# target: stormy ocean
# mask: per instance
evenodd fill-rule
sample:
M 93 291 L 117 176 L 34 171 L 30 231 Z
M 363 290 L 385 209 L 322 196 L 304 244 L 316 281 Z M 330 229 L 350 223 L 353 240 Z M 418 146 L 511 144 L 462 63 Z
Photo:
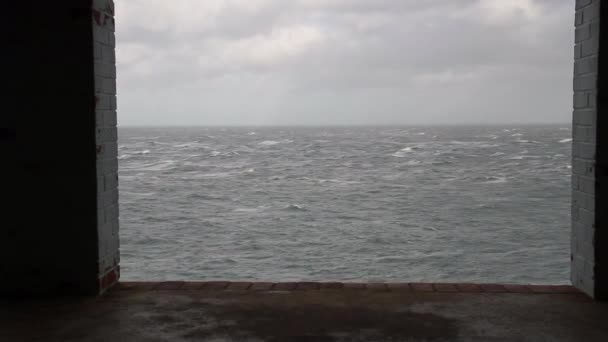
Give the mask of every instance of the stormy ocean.
M 570 167 L 571 133 L 568 125 L 555 126 L 428 127 L 126 128 L 119 128 L 119 146 L 122 279 L 127 280 L 250 280 L 397 281 L 456 281 L 522 283 L 566 283 L 569 277 Z

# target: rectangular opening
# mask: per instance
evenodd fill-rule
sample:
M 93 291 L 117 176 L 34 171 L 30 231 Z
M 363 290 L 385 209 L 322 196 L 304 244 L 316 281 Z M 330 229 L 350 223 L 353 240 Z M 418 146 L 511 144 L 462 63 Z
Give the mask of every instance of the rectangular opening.
M 122 264 L 123 280 L 218 279 L 226 280 L 459 281 L 521 283 L 567 283 L 569 274 L 571 65 L 571 29 L 562 23 L 571 18 L 571 6 L 526 1 L 514 2 L 482 1 L 468 5 L 385 2 L 374 4 L 302 2 L 289 7 L 272 1 L 253 5 L 228 4 L 216 8 L 184 0 L 185 5 L 118 3 L 125 24 L 118 31 L 121 104 L 119 138 Z M 138 13 L 150 13 L 145 21 Z

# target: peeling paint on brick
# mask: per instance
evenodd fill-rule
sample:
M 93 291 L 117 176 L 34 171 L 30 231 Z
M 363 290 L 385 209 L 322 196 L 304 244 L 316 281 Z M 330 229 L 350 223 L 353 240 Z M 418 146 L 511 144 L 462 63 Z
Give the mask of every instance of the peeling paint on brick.
M 102 276 L 100 280 L 100 291 L 102 292 L 110 288 L 116 284 L 117 284 L 120 277 L 120 269 L 118 265 L 116 265 L 116 266 Z

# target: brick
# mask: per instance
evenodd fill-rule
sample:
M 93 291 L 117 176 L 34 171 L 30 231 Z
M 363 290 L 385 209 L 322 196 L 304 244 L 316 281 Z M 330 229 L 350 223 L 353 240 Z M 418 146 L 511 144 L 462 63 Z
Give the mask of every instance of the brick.
M 585 40 L 589 39 L 591 36 L 591 24 L 589 23 L 590 24 L 582 25 L 578 26 L 575 30 L 575 42 L 578 43 Z
M 599 51 L 599 40 L 594 38 L 595 39 L 588 39 L 581 42 L 581 57 L 585 57 L 593 55 L 596 55 Z
M 462 284 L 458 284 L 456 285 L 459 291 L 461 292 L 476 293 L 481 292 L 481 288 L 478 284 L 464 283 Z
M 593 196 L 595 191 L 596 182 L 594 178 L 587 177 L 583 176 L 578 176 L 577 174 L 576 179 L 576 188 L 573 188 L 576 190 L 590 196 Z
M 363 283 L 344 283 L 344 289 L 349 290 L 363 290 L 367 288 L 367 284 Z
M 99 48 L 101 49 L 101 60 L 107 63 L 114 63 L 116 62 L 116 58 L 115 51 L 114 47 L 109 46 L 105 45 L 99 44 Z
M 529 287 L 533 293 L 537 293 L 546 294 L 553 293 L 553 289 L 552 286 L 542 285 L 530 285 Z
M 583 24 L 584 20 L 583 15 L 583 11 L 577 11 L 575 15 L 575 26 L 579 26 Z
M 154 289 L 157 290 L 177 290 L 181 289 L 184 285 L 185 283 L 182 281 L 168 281 L 164 282 L 161 282 L 156 285 Z
M 586 92 L 575 92 L 573 98 L 573 104 L 575 109 L 581 109 L 588 108 L 589 106 L 589 94 Z
M 320 285 L 319 283 L 311 282 L 298 282 L 296 288 L 296 290 L 318 290 L 320 289 Z
M 249 290 L 254 291 L 268 291 L 272 289 L 274 285 L 274 283 L 268 282 L 255 282 L 257 283 L 252 283 L 250 288 L 249 289 Z
M 390 291 L 401 292 L 407 292 L 412 291 L 409 284 L 407 283 L 390 283 L 389 282 L 388 287 Z
M 113 0 L 92 0 L 92 8 L 96 10 L 103 11 L 108 14 L 113 15 L 115 6 Z
M 339 282 L 330 282 L 326 283 L 321 283 L 320 286 L 321 290 L 340 290 L 344 288 L 344 284 Z
M 599 41 L 599 37 L 600 25 L 598 20 L 588 22 L 584 22 L 583 24 L 576 26 L 575 31 L 575 42 L 577 43 L 590 40 L 594 40 Z
M 410 288 L 415 292 L 434 292 L 434 289 L 432 284 L 428 283 L 410 283 Z
M 572 205 L 578 208 L 584 209 L 591 212 L 595 212 L 595 198 L 593 195 L 583 192 L 576 190 L 572 190 Z M 579 219 L 580 215 L 577 215 L 577 220 Z
M 528 293 L 532 293 L 532 291 L 527 285 L 511 284 L 507 284 L 502 286 L 508 291 L 506 292 L 513 293 L 517 293 L 521 294 Z
M 157 285 L 159 283 L 153 282 L 119 282 L 116 288 L 117 290 L 124 291 L 148 291 L 154 289 Z
M 113 106 L 112 96 L 110 95 L 102 94 L 98 94 L 96 97 L 96 107 L 98 110 L 102 110 L 106 111 L 111 110 L 115 110 L 115 108 L 112 108 Z
M 276 283 L 273 288 L 273 290 L 282 291 L 292 291 L 296 289 L 297 285 L 297 283 L 293 282 L 285 282 L 281 283 Z
M 252 285 L 252 283 L 248 282 L 233 282 L 229 284 L 227 288 L 228 290 L 241 291 L 248 290 Z
M 447 283 L 436 283 L 432 285 L 434 286 L 433 287 L 436 292 L 457 292 L 459 291 L 456 285 L 455 284 Z
M 572 286 L 568 285 L 556 285 L 552 286 L 552 291 L 553 293 L 572 294 L 581 294 L 581 292 L 579 290 Z
M 592 1 L 590 4 L 584 7 L 580 10 L 583 14 L 583 23 L 588 23 L 599 19 L 600 15 L 600 5 L 601 1 Z
M 576 4 L 575 6 L 576 10 L 579 10 L 588 5 L 591 4 L 592 0 L 576 0 Z
M 210 281 L 205 283 L 203 289 L 206 290 L 224 290 L 228 287 L 229 283 L 230 282 L 220 281 Z
M 594 128 L 590 126 L 576 126 L 573 132 L 573 140 L 576 142 L 580 142 L 594 144 L 595 146 L 596 138 L 596 134 L 595 128 Z
M 383 283 L 371 283 L 367 284 L 367 289 L 373 291 L 388 291 L 388 288 L 387 284 Z
M 579 59 L 575 61 L 574 66 L 574 73 L 576 76 L 584 74 L 595 73 L 598 71 L 597 56 L 590 56 L 588 57 Z
M 595 125 L 596 123 L 597 110 L 593 109 L 591 110 L 575 110 L 574 113 L 573 123 L 576 125 Z
M 98 76 L 109 78 L 116 79 L 116 65 L 102 60 L 97 60 L 94 65 L 95 75 Z
M 579 43 L 574 46 L 574 59 L 580 59 L 582 56 L 582 45 L 583 44 Z
M 595 144 L 584 143 L 582 142 L 578 142 L 573 145 L 573 157 L 591 160 L 595 159 L 596 148 Z
M 189 282 L 185 282 L 181 289 L 183 290 L 187 290 L 194 291 L 203 289 L 207 284 L 207 282 L 199 281 L 187 281 Z
M 503 293 L 507 292 L 506 288 L 502 285 L 496 284 L 480 284 L 480 285 L 482 292 L 493 293 Z
M 96 94 L 106 94 L 110 96 L 114 96 L 116 93 L 116 80 L 115 78 L 105 77 L 100 75 L 96 75 L 95 78 L 95 90 Z
M 583 208 L 578 207 L 578 222 L 583 225 L 586 229 L 580 231 L 578 237 L 585 237 L 586 234 L 584 234 L 587 229 L 594 229 L 595 221 L 595 214 L 592 212 Z M 589 240 L 585 241 L 590 243 L 593 241 Z
M 589 75 L 584 75 L 578 76 L 574 78 L 574 90 L 576 91 L 595 90 L 597 87 L 597 76 L 593 74 Z

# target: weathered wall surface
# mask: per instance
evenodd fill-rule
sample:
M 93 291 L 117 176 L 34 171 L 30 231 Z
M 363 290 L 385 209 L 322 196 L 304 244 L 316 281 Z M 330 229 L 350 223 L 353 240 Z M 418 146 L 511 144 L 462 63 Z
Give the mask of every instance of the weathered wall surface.
M 115 40 L 114 35 L 114 5 L 112 0 L 65 0 L 61 1 L 13 1 L 3 5 L 3 12 L 9 14 L 0 23 L 5 40 L 2 61 L 9 91 L 3 103 L 3 112 L 0 118 L 0 151 L 3 157 L 0 179 L 3 214 L 0 232 L 0 294 L 65 293 L 99 294 L 119 279 L 118 209 Z M 608 119 L 599 114 L 608 103 L 608 64 L 607 60 L 608 30 L 600 26 L 602 18 L 607 18 L 608 6 L 601 6 L 601 0 L 577 0 L 575 20 L 574 78 L 572 248 L 572 283 L 596 298 L 608 298 L 608 229 L 602 227 L 608 216 L 602 209 L 606 201 L 608 168 Z
M 119 225 L 118 188 L 117 119 L 115 37 L 114 4 L 112 0 L 94 0 L 92 9 L 93 17 L 93 39 L 94 61 L 95 94 L 96 104 L 95 114 L 96 122 L 95 138 L 96 142 L 97 178 L 97 214 L 100 286 L 105 289 L 119 278 L 119 242 L 118 229 Z
M 571 238 L 572 266 L 571 278 L 573 285 L 595 297 L 601 297 L 603 285 L 601 281 L 602 269 L 601 244 L 605 244 L 605 239 L 600 238 L 601 217 L 603 201 L 603 194 L 600 186 L 605 173 L 600 153 L 602 145 L 601 132 L 607 127 L 599 114 L 605 101 L 605 95 L 600 81 L 605 61 L 604 54 L 600 55 L 606 45 L 602 44 L 601 19 L 605 17 L 606 8 L 601 7 L 601 0 L 576 0 L 575 24 L 574 77 L 573 87 L 574 92 L 573 139 L 572 212 L 572 234 Z
M 0 229 L 0 295 L 69 293 L 96 294 L 118 279 L 116 148 L 115 81 L 113 39 L 113 4 L 109 1 L 65 0 L 60 1 L 14 1 L 3 4 L 4 18 L 0 24 L 4 37 L 2 62 L 8 94 L 3 99 L 3 110 L 0 116 L 0 150 L 3 160 L 0 170 L 0 183 L 2 190 L 2 221 Z

